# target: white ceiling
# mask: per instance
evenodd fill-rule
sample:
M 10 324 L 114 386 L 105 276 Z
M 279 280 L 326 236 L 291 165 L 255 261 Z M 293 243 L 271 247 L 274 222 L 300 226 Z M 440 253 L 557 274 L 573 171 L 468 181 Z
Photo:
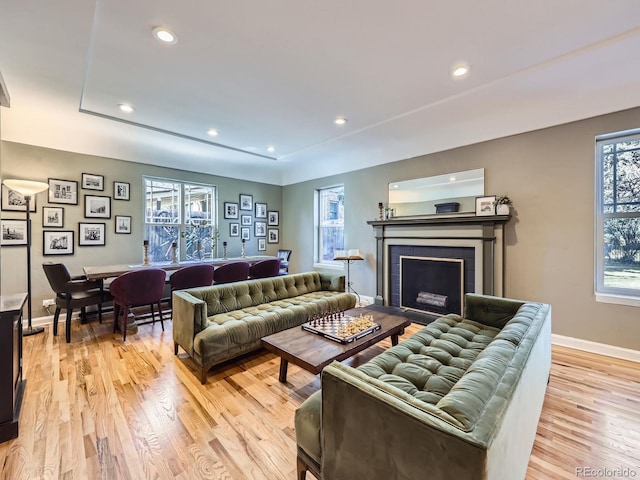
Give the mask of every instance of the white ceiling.
M 640 2 L 636 0 L 445 1 L 425 0 L 352 0 L 348 1 L 272 0 L 219 1 L 215 0 L 64 1 L 0 0 L 0 68 L 11 97 L 11 109 L 3 109 L 2 139 L 70 151 L 174 167 L 282 185 L 371 166 L 629 108 L 640 106 Z M 180 38 L 176 45 L 162 45 L 150 35 L 156 25 L 170 26 Z M 473 66 L 469 78 L 453 81 L 449 75 L 452 65 L 464 61 Z M 123 114 L 116 105 L 125 102 L 136 106 L 134 114 Z M 341 128 L 332 122 L 338 114 L 350 120 Z M 221 132 L 215 139 L 205 133 L 210 127 Z M 267 144 L 277 147 L 273 154 L 266 151 Z M 213 141 L 233 149 L 209 144 Z

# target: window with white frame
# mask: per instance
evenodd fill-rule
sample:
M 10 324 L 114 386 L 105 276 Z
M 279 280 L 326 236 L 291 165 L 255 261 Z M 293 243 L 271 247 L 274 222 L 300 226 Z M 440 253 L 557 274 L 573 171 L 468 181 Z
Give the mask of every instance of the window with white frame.
M 596 141 L 596 268 L 595 295 L 630 297 L 640 300 L 640 129 L 636 131 L 598 137 Z
M 344 250 L 344 185 L 330 187 L 316 190 L 316 224 L 317 228 L 316 243 L 316 263 L 333 263 L 334 254 L 335 250 Z
M 217 256 L 217 239 L 218 235 L 216 210 L 216 187 L 183 182 L 174 180 L 145 177 L 145 239 L 149 241 L 149 262 L 172 261 L 172 245 L 176 244 L 179 260 L 193 260 L 208 259 Z

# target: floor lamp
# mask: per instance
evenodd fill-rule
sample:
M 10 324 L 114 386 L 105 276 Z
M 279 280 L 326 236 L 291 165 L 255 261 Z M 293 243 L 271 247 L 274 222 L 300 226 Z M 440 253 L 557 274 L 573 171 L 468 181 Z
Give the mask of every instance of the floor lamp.
M 3 182 L 5 186 L 23 195 L 25 200 L 26 208 L 27 230 L 26 234 L 27 238 L 27 284 L 28 296 L 27 300 L 28 316 L 28 327 L 23 329 L 23 336 L 33 335 L 44 331 L 44 327 L 32 327 L 32 303 L 31 270 L 31 230 L 30 203 L 34 195 L 47 189 L 49 184 L 35 181 L 12 179 L 8 179 Z

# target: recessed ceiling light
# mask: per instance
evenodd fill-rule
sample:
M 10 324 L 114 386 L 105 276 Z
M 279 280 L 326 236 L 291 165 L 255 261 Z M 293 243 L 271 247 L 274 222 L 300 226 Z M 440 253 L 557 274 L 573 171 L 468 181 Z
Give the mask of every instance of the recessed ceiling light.
M 347 122 L 347 118 L 343 116 L 339 116 L 335 118 L 334 123 L 337 125 L 345 125 Z
M 471 67 L 467 64 L 455 64 L 451 70 L 451 76 L 454 78 L 462 78 L 466 77 L 469 73 Z
M 266 148 L 268 152 L 272 153 L 275 152 L 275 147 L 270 145 Z
M 451 176 L 449 179 L 450 182 L 452 182 L 456 181 L 456 177 L 455 176 Z
M 124 104 L 118 104 L 119 109 L 123 112 L 127 113 L 131 113 L 135 110 L 134 107 L 128 104 Z
M 168 44 L 177 44 L 178 39 L 176 34 L 166 27 L 162 27 L 158 26 L 153 28 L 152 31 L 154 37 L 163 43 Z
M 218 135 L 218 131 L 217 130 L 212 128 L 207 131 L 207 134 L 214 137 Z

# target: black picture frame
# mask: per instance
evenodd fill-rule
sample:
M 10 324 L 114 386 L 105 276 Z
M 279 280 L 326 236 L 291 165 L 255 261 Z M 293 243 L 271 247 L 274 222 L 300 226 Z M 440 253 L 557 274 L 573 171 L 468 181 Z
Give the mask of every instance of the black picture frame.
M 252 219 L 251 215 L 243 215 L 245 214 L 241 215 L 241 225 L 244 226 L 251 226 L 252 224 Z
M 279 226 L 279 211 L 268 211 L 267 216 L 268 214 L 267 222 L 269 226 Z
M 2 184 L 1 201 L 0 209 L 3 211 L 17 211 L 26 212 L 26 200 L 24 199 L 24 195 Z M 36 197 L 35 195 L 31 197 L 30 206 L 30 212 L 36 212 Z
M 260 222 L 256 221 L 254 224 L 254 236 L 257 238 L 262 238 L 266 237 L 266 222 Z
M 275 244 L 279 243 L 279 229 L 277 228 L 269 228 L 267 231 L 267 242 L 271 244 Z
M 104 191 L 104 176 L 102 175 L 87 173 L 82 173 L 81 182 L 81 188 L 84 189 L 89 190 Z
M 70 230 L 57 230 L 53 231 L 49 230 L 43 230 L 43 256 L 74 255 L 74 231 Z
M 476 216 L 491 216 L 495 215 L 496 209 L 495 203 L 496 197 L 495 195 L 488 196 L 476 197 L 475 202 L 475 212 Z
M 230 237 L 238 237 L 240 236 L 240 232 L 239 227 L 240 229 L 239 223 L 231 223 L 229 224 L 230 232 Z
M 114 200 L 119 200 L 130 201 L 130 183 L 126 182 L 114 181 L 113 184 L 113 196 Z
M 116 234 L 131 234 L 131 230 L 132 216 L 116 215 L 115 220 L 114 230 Z
M 267 218 L 267 204 L 265 203 L 261 203 L 257 202 L 253 205 L 255 205 L 255 218 Z
M 0 246 L 27 246 L 27 219 L 0 219 L 1 229 Z
M 106 246 L 106 223 L 101 223 L 79 222 L 78 227 L 78 246 Z
M 48 180 L 49 185 L 48 194 L 48 203 L 78 205 L 78 181 L 50 178 Z
M 245 211 L 253 211 L 253 196 L 248 194 L 240 194 L 239 197 L 239 209 Z
M 43 206 L 42 211 L 42 228 L 64 228 L 64 208 L 62 207 Z
M 242 227 L 241 230 L 241 239 L 246 241 L 250 240 L 250 228 L 248 227 Z
M 84 218 L 103 218 L 107 219 L 111 218 L 111 197 L 107 196 L 89 195 L 84 195 Z
M 227 219 L 237 219 L 239 218 L 238 207 L 238 203 L 232 202 L 224 202 L 224 218 Z
M 266 251 L 266 238 L 259 238 L 258 241 L 258 251 Z

